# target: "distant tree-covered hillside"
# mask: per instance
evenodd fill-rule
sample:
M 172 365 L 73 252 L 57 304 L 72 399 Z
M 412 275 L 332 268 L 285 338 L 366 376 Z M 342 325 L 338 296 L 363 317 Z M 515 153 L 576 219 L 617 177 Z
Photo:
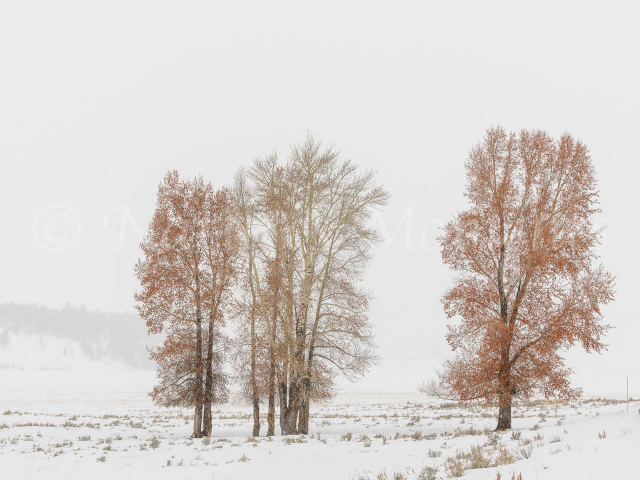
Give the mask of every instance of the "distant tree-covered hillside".
M 99 361 L 105 359 L 120 361 L 125 365 L 136 368 L 152 368 L 146 348 L 148 338 L 144 323 L 137 315 L 128 313 L 112 313 L 88 310 L 83 306 L 79 308 L 67 305 L 60 310 L 34 304 L 0 303 L 0 323 L 4 343 L 10 342 L 11 334 L 24 334 L 51 335 L 56 337 L 70 339 L 77 342 L 90 359 Z

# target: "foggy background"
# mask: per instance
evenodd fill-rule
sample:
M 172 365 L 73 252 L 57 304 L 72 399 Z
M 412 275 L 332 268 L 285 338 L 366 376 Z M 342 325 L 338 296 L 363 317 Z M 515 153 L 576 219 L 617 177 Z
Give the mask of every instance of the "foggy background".
M 151 215 L 159 183 L 167 169 L 178 169 L 183 177 L 201 174 L 216 187 L 229 184 L 236 169 L 275 149 L 284 162 L 292 144 L 304 140 L 307 132 L 341 150 L 343 158 L 378 171 L 377 179 L 394 195 L 389 206 L 374 220 L 387 238 L 377 249 L 368 273 L 368 285 L 375 293 L 371 316 L 383 361 L 358 384 L 344 384 L 344 389 L 413 391 L 450 352 L 444 337 L 447 320 L 438 301 L 455 274 L 443 266 L 436 240 L 438 228 L 464 207 L 464 159 L 489 126 L 501 125 L 508 130 L 540 127 L 556 137 L 566 131 L 588 144 L 599 180 L 602 210 L 597 225 L 607 227 L 600 254 L 605 265 L 617 278 L 617 300 L 604 308 L 605 320 L 616 327 L 606 338 L 610 350 L 598 356 L 571 350 L 568 363 L 575 368 L 574 383 L 588 394 L 624 396 L 626 375 L 630 377 L 630 394 L 640 395 L 640 369 L 635 345 L 640 335 L 637 274 L 640 81 L 638 10 L 634 3 L 486 2 L 103 2 L 4 2 L 0 12 L 0 219 L 0 302 L 33 303 L 59 310 L 66 304 L 106 312 L 134 314 L 133 293 L 137 286 L 132 267 L 141 254 L 138 247 Z M 126 314 L 115 330 L 139 337 L 142 321 Z M 0 327 L 9 330 L 6 314 Z

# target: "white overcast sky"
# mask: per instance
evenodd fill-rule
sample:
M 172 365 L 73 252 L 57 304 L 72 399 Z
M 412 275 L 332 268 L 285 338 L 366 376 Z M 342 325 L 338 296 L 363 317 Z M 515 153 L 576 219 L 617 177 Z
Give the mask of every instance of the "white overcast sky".
M 235 169 L 276 148 L 284 160 L 292 143 L 304 140 L 307 131 L 340 149 L 345 158 L 378 170 L 378 179 L 394 196 L 377 222 L 389 233 L 389 241 L 379 247 L 369 272 L 369 284 L 376 296 L 372 314 L 383 363 L 358 385 L 362 388 L 392 387 L 411 391 L 450 352 L 444 339 L 446 320 L 438 301 L 453 275 L 442 264 L 435 240 L 438 226 L 464 207 L 464 159 L 488 126 L 500 124 L 508 129 L 543 128 L 556 137 L 567 130 L 589 146 L 599 176 L 603 211 L 598 221 L 608 226 L 602 260 L 618 279 L 617 301 L 605 309 L 606 321 L 618 327 L 609 334 L 610 351 L 600 356 L 570 352 L 576 383 L 590 393 L 623 393 L 626 374 L 640 385 L 638 289 L 638 191 L 640 120 L 640 38 L 636 2 L 351 2 L 347 1 L 281 2 L 28 2 L 4 1 L 0 9 L 0 199 L 2 226 L 0 257 L 0 301 L 35 302 L 56 308 L 69 303 L 107 311 L 133 311 L 133 266 L 139 255 L 138 245 L 150 217 L 158 184 L 166 170 L 176 168 L 186 177 L 199 173 L 219 187 L 230 182 Z

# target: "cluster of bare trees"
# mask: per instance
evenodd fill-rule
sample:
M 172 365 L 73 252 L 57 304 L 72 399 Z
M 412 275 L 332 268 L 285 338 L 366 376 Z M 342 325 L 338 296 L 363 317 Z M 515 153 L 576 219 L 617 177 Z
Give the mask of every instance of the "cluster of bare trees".
M 144 255 L 135 268 L 143 289 L 136 294 L 139 312 L 152 333 L 166 333 L 164 344 L 151 353 L 157 363 L 160 382 L 152 394 L 156 403 L 195 407 L 194 436 L 211 435 L 211 404 L 226 399 L 227 379 L 223 369 L 223 352 L 230 354 L 243 390 L 254 406 L 254 435 L 260 435 L 260 403 L 268 403 L 267 435 L 275 435 L 277 404 L 281 434 L 308 433 L 310 401 L 331 396 L 334 379 L 339 373 L 351 379 L 361 376 L 375 361 L 368 311 L 370 293 L 362 287 L 363 276 L 379 235 L 369 224 L 372 211 L 385 205 L 390 195 L 374 183 L 374 173 L 360 170 L 349 161 L 340 160 L 337 152 L 322 145 L 309 136 L 303 144 L 294 147 L 287 162 L 281 164 L 274 153 L 237 172 L 232 187 L 216 192 L 200 178 L 182 181 L 176 172 L 169 172 L 159 188 L 156 209 L 142 248 Z M 238 334 L 229 343 L 222 329 L 225 313 L 234 318 Z
M 283 434 L 307 433 L 309 428 L 309 405 L 311 399 L 330 397 L 336 372 L 352 378 L 363 374 L 376 359 L 372 347 L 368 311 L 370 294 L 361 287 L 362 276 L 371 256 L 371 247 L 379 238 L 377 232 L 369 226 L 371 212 L 388 201 L 388 193 L 374 183 L 373 171 L 361 172 L 350 161 L 339 161 L 337 151 L 324 148 L 310 136 L 303 145 L 294 147 L 288 162 L 281 166 L 275 154 L 255 161 L 251 167 L 237 173 L 233 188 L 235 212 L 244 247 L 243 275 L 245 279 L 243 318 L 250 319 L 246 334 L 249 363 L 245 377 L 257 418 L 260 399 L 266 396 L 268 403 L 268 436 L 274 433 L 276 400 L 280 407 L 280 427 Z M 259 425 L 256 420 L 253 433 L 258 435 Z
M 135 267 L 143 289 L 136 295 L 139 310 L 151 333 L 166 332 L 165 344 L 151 352 L 161 381 L 152 394 L 158 404 L 195 406 L 194 436 L 211 434 L 211 404 L 226 399 L 227 379 L 223 367 L 223 353 L 230 352 L 242 389 L 253 405 L 254 437 L 260 434 L 260 404 L 267 403 L 267 435 L 275 435 L 277 405 L 281 434 L 308 433 L 310 401 L 330 397 L 338 373 L 350 378 L 361 376 L 375 361 L 368 312 L 370 294 L 361 285 L 378 233 L 370 227 L 371 212 L 385 205 L 390 195 L 374 183 L 374 174 L 339 158 L 337 152 L 310 138 L 293 149 L 287 162 L 281 164 L 274 153 L 237 172 L 232 186 L 216 192 L 200 178 L 183 182 L 175 171 L 168 173 L 159 189 L 156 210 L 143 245 L 144 258 Z M 479 400 L 499 407 L 498 429 L 510 428 L 512 398 L 540 393 L 572 399 L 581 392 L 570 387 L 569 372 L 559 351 L 576 343 L 593 352 L 606 348 L 601 339 L 609 327 L 602 323 L 601 307 L 614 299 L 614 278 L 599 264 L 596 250 L 602 233 L 592 227 L 598 200 L 595 172 L 586 146 L 566 133 L 557 141 L 542 131 L 523 131 L 518 135 L 494 127 L 472 151 L 466 164 L 469 207 L 445 226 L 440 239 L 443 261 L 460 274 L 442 300 L 448 318 L 461 317 L 461 324 L 449 327 L 448 341 L 457 354 L 446 362 L 438 378 L 423 389 L 431 394 L 460 401 Z M 229 343 L 222 330 L 225 312 L 236 320 L 237 336 Z

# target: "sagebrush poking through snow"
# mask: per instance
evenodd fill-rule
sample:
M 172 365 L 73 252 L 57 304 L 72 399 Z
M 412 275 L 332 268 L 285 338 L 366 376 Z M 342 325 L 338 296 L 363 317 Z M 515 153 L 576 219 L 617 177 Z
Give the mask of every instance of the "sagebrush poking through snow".
M 145 475 L 162 476 L 162 469 L 189 467 L 189 478 L 233 477 L 241 480 L 255 478 L 255 470 L 267 478 L 281 478 L 282 458 L 294 458 L 301 464 L 314 466 L 306 474 L 307 480 L 322 480 L 339 477 L 350 478 L 428 480 L 459 476 L 493 478 L 499 473 L 506 480 L 522 471 L 523 478 L 536 478 L 535 472 L 544 471 L 547 480 L 565 480 L 563 467 L 570 465 L 577 478 L 595 474 L 605 479 L 609 472 L 601 470 L 602 457 L 622 464 L 634 455 L 639 431 L 635 422 L 636 406 L 629 415 L 621 402 L 604 402 L 538 403 L 524 407 L 518 416 L 523 427 L 516 432 L 498 433 L 486 428 L 490 421 L 485 414 L 491 409 L 475 405 L 445 408 L 452 415 L 444 416 L 438 402 L 373 405 L 337 405 L 317 407 L 316 432 L 315 436 L 253 437 L 251 407 L 224 406 L 214 413 L 212 420 L 215 430 L 225 435 L 198 440 L 190 438 L 190 425 L 184 425 L 185 415 L 178 411 L 154 409 L 127 409 L 128 416 L 94 415 L 87 411 L 76 417 L 77 426 L 70 430 L 64 426 L 69 414 L 16 412 L 2 417 L 8 428 L 0 430 L 0 461 L 7 476 L 34 476 L 45 461 L 49 475 L 79 476 L 89 464 L 95 466 L 91 473 L 98 480 L 112 478 L 114 466 L 125 475 Z M 564 418 L 563 427 L 551 421 L 537 425 L 541 412 L 548 418 Z M 408 425 L 415 416 L 420 416 L 422 429 L 418 431 Z M 462 414 L 466 420 L 464 430 L 457 430 Z M 321 427 L 323 418 L 331 418 L 332 422 Z M 317 462 L 318 456 L 332 459 L 328 462 Z M 598 453 L 593 452 L 594 441 L 598 444 Z M 147 428 L 137 428 L 137 423 L 145 424 Z M 143 462 L 144 472 L 138 467 Z

